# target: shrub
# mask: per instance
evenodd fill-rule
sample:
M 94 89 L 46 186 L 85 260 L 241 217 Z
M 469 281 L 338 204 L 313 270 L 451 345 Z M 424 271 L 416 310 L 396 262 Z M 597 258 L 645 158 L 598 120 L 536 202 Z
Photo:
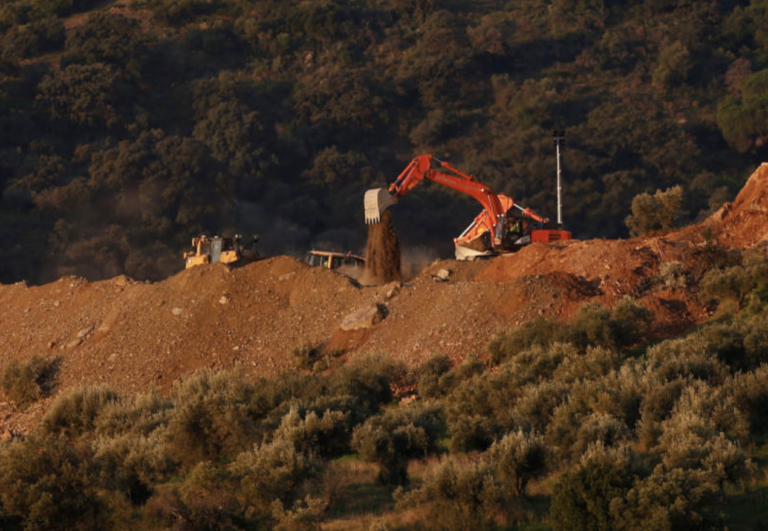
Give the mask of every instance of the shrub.
M 581 421 L 585 414 L 581 409 L 580 405 L 576 403 L 572 399 L 560 405 L 553 411 L 552 418 L 546 429 L 545 434 L 546 441 L 558 459 L 564 463 L 570 462 L 572 456 L 571 452 L 575 445 L 576 437 Z
M 703 470 L 707 472 L 706 478 L 722 491 L 726 482 L 734 482 L 751 475 L 754 466 L 739 448 L 721 432 L 712 420 L 688 407 L 683 407 L 676 410 L 673 416 L 662 423 L 662 433 L 659 439 L 659 448 L 662 453 L 662 462 L 669 471 L 676 468 L 691 470 Z
M 653 319 L 653 313 L 646 308 L 636 303 L 634 299 L 628 296 L 624 296 L 613 308 L 611 314 L 614 342 L 619 348 L 633 345 L 643 341 L 646 337 Z
M 353 424 L 357 424 L 372 415 L 377 414 L 382 405 L 392 401 L 392 386 L 401 383 L 405 378 L 407 371 L 404 365 L 393 361 L 383 356 L 368 356 L 352 361 L 330 375 L 328 386 L 328 394 L 338 396 L 352 396 L 355 400 L 355 407 L 352 420 Z
M 575 317 L 568 324 L 567 330 L 565 333 L 565 340 L 572 343 L 582 351 L 586 350 L 587 346 L 592 345 L 596 345 L 608 348 L 613 348 L 614 344 L 613 331 L 611 325 L 611 310 L 598 303 L 587 303 L 580 307 Z
M 426 510 L 426 517 L 421 523 L 425 529 L 447 531 L 483 531 L 493 528 L 495 516 L 501 511 L 502 493 L 494 479 L 492 471 L 481 463 L 461 462 L 453 458 L 448 458 L 433 471 L 425 477 L 422 485 L 417 489 L 399 496 L 397 508 L 422 507 Z
M 36 56 L 59 47 L 64 42 L 64 28 L 62 23 L 57 17 L 46 17 L 34 21 L 26 25 L 18 25 L 11 28 L 0 40 L 2 52 L 0 54 L 0 58 L 6 61 L 15 61 Z
M 598 445 L 593 447 L 582 459 L 581 463 L 561 476 L 553 489 L 550 515 L 552 526 L 555 531 L 609 531 L 616 528 L 610 509 L 614 499 L 622 499 L 633 485 L 633 475 L 627 455 L 619 450 L 605 450 L 602 446 Z
M 499 367 L 499 371 L 488 371 L 476 378 L 463 382 L 457 386 L 447 399 L 447 423 L 451 441 L 451 449 L 456 451 L 485 450 L 503 432 L 512 430 L 515 426 L 513 412 L 509 405 L 514 404 L 520 395 L 522 388 L 513 364 L 505 363 Z
M 543 380 L 549 380 L 557 369 L 567 356 L 575 354 L 576 350 L 571 344 L 555 342 L 547 346 L 535 345 L 519 353 L 504 363 L 516 374 L 519 382 L 539 383 Z
M 544 381 L 539 384 L 529 384 L 522 389 L 520 396 L 514 405 L 512 413 L 516 426 L 528 430 L 534 430 L 543 433 L 551 419 L 555 408 L 563 402 L 567 397 L 569 389 L 567 385 L 556 382 Z
M 617 529 L 637 530 L 684 531 L 715 530 L 723 529 L 718 514 L 717 491 L 712 483 L 708 482 L 703 471 L 679 469 L 668 470 L 659 465 L 649 477 L 638 481 L 624 496 L 616 497 L 611 505 L 611 514 Z
M 149 3 L 149 7 L 153 12 L 155 19 L 165 24 L 174 25 L 181 25 L 190 21 L 190 19 L 214 13 L 221 6 L 218 0 L 209 1 L 203 0 L 153 0 Z
M 661 432 L 661 421 L 670 415 L 685 385 L 680 379 L 673 381 L 650 385 L 642 401 L 640 412 L 640 420 L 637 431 L 640 442 L 647 448 L 654 446 Z
M 271 514 L 273 501 L 277 500 L 290 506 L 296 499 L 305 481 L 318 476 L 320 468 L 317 462 L 311 457 L 297 450 L 291 442 L 283 439 L 275 439 L 272 443 L 256 445 L 251 449 L 240 454 L 231 466 L 231 472 L 237 484 L 236 495 L 243 508 L 255 510 L 257 514 Z
M 89 16 L 86 22 L 68 32 L 66 39 L 66 49 L 72 55 L 74 60 L 90 64 L 97 63 L 107 63 L 132 70 L 137 73 L 146 54 L 146 39 L 142 36 L 140 24 L 136 20 L 120 15 L 115 15 L 104 12 L 95 12 Z
M 607 448 L 617 445 L 630 436 L 630 426 L 634 427 L 638 417 L 638 412 L 642 390 L 631 378 L 632 374 L 628 376 L 611 372 L 610 376 L 597 381 L 582 381 L 574 384 L 567 401 L 555 408 L 545 433 L 547 442 L 557 448 L 563 461 L 568 462 L 579 458 L 592 446 L 598 443 Z
M 655 280 L 663 288 L 672 288 L 677 287 L 682 288 L 686 287 L 688 280 L 687 273 L 680 262 L 672 261 L 674 262 L 663 262 L 659 264 L 659 270 Z
M 657 190 L 655 194 L 643 193 L 634 197 L 631 207 L 632 214 L 626 218 L 625 222 L 632 236 L 638 236 L 653 231 L 671 230 L 682 215 L 683 195 L 683 188 L 678 185 L 663 191 Z
M 25 362 L 13 361 L 4 369 L 0 386 L 7 397 L 16 403 L 18 407 L 25 409 L 30 405 L 49 392 L 51 387 L 51 381 L 55 367 L 55 362 L 38 355 L 35 355 Z
M 316 364 L 320 361 L 323 352 L 322 345 L 318 345 L 309 343 L 305 343 L 297 347 L 294 347 L 291 351 L 292 356 L 295 358 L 296 368 L 313 371 Z
M 484 454 L 484 458 L 496 475 L 507 489 L 512 490 L 519 496 L 525 496 L 525 491 L 529 481 L 543 476 L 547 470 L 547 460 L 548 450 L 542 437 L 535 433 L 527 433 L 520 430 L 506 434 L 500 441 L 493 444 L 488 451 Z
M 160 485 L 157 490 L 142 508 L 142 517 L 148 528 L 155 529 L 179 528 L 237 530 L 245 508 L 236 496 L 237 479 L 230 469 L 207 461 L 198 464 L 192 468 L 183 480 Z
M 59 396 L 43 419 L 43 431 L 50 433 L 63 433 L 73 437 L 94 431 L 97 419 L 106 406 L 119 400 L 119 395 L 114 391 L 106 387 L 81 387 L 69 391 Z
M 553 373 L 553 378 L 560 382 L 571 383 L 581 380 L 592 380 L 607 375 L 613 370 L 619 369 L 622 360 L 616 351 L 599 347 L 588 347 L 585 354 L 581 354 L 569 344 L 561 363 Z
M 470 354 L 463 362 L 449 370 L 443 371 L 446 366 L 450 369 L 450 360 L 446 357 L 437 355 L 436 359 L 445 358 L 445 361 L 438 361 L 436 366 L 428 366 L 424 368 L 426 372 L 422 372 L 421 368 L 416 370 L 418 391 L 420 395 L 425 398 L 442 398 L 447 396 L 460 384 L 480 374 L 484 371 L 485 367 L 474 354 Z
M 293 508 L 286 510 L 281 502 L 277 501 L 273 502 L 272 507 L 272 516 L 276 523 L 274 529 L 276 531 L 316 531 L 321 529 L 320 525 L 324 517 L 327 510 L 327 506 L 324 500 L 307 496 L 304 500 L 294 503 Z
M 441 407 L 432 403 L 415 403 L 410 405 L 390 409 L 381 414 L 371 418 L 353 431 L 352 446 L 363 459 L 377 463 L 380 469 L 379 481 L 386 485 L 403 485 L 408 483 L 407 466 L 411 459 L 423 457 L 437 450 L 437 442 L 444 430 Z
M 319 344 L 305 343 L 292 349 L 291 353 L 295 359 L 296 366 L 297 368 L 313 372 L 321 372 L 339 365 L 338 358 L 343 354 L 342 350 L 336 349 L 326 350 L 323 344 Z
M 541 318 L 524 324 L 519 328 L 511 332 L 498 335 L 490 342 L 488 349 L 491 363 L 498 364 L 526 350 L 535 345 L 546 346 L 556 340 L 561 325 L 554 321 Z
M 103 529 L 100 513 L 102 508 L 87 472 L 90 456 L 87 446 L 75 446 L 62 435 L 32 436 L 12 442 L 0 449 L 0 498 L 4 512 L 22 522 L 24 529 L 36 530 Z
M 245 49 L 244 42 L 233 30 L 231 25 L 217 21 L 210 27 L 205 29 L 193 28 L 186 34 L 186 42 L 189 47 L 194 50 L 198 50 L 208 54 L 215 55 L 223 58 L 234 55 Z
M 452 363 L 450 358 L 444 355 L 435 355 L 426 360 L 418 367 L 410 372 L 410 378 L 417 382 L 418 391 L 420 396 L 427 398 L 433 398 L 443 395 L 447 390 L 445 387 L 440 385 L 442 377 L 451 371 Z
M 576 439 L 572 447 L 572 451 L 574 455 L 581 456 L 593 445 L 598 443 L 607 448 L 613 447 L 624 443 L 630 436 L 630 432 L 625 423 L 621 420 L 611 415 L 603 413 L 594 413 L 581 420 L 580 424 L 577 429 Z
M 101 436 L 117 436 L 125 434 L 130 434 L 134 436 L 148 436 L 159 427 L 167 425 L 168 421 L 173 413 L 173 401 L 169 398 L 163 397 L 157 389 L 152 389 L 148 392 L 135 397 L 127 398 L 122 397 L 117 400 L 105 404 L 95 421 L 96 433 Z
M 595 346 L 607 348 L 620 348 L 636 344 L 644 338 L 649 328 L 653 316 L 651 312 L 638 304 L 630 297 L 624 297 L 611 311 L 598 303 L 589 303 L 582 306 L 575 317 L 569 324 L 563 336 L 563 340 L 571 342 L 583 352 L 590 346 Z
M 460 452 L 483 451 L 489 448 L 498 435 L 501 430 L 499 426 L 486 417 L 478 415 L 464 415 L 451 419 L 448 425 L 450 440 L 450 448 L 452 452 Z
M 654 385 L 654 382 L 671 382 L 678 378 L 702 380 L 714 384 L 721 384 L 730 372 L 713 354 L 708 353 L 708 346 L 705 338 L 695 335 L 684 338 L 664 341 L 648 349 L 646 354 L 647 360 L 647 373 L 648 385 Z
M 659 54 L 657 65 L 652 74 L 653 83 L 667 87 L 671 87 L 679 85 L 684 82 L 693 63 L 690 52 L 686 46 L 681 41 L 675 41 L 670 44 L 662 48 Z
M 256 427 L 248 405 L 252 390 L 239 374 L 224 371 L 214 374 L 207 372 L 199 373 L 184 381 L 179 388 L 174 399 L 174 412 L 167 425 L 166 440 L 169 447 L 178 460 L 188 465 L 207 459 L 217 460 L 221 458 L 232 457 L 254 442 L 256 435 Z
M 103 489 L 125 495 L 132 505 L 143 505 L 153 492 L 156 485 L 166 482 L 177 469 L 173 456 L 166 451 L 161 434 L 156 433 L 149 436 L 126 434 L 113 438 L 99 438 L 92 441 L 93 454 L 93 464 L 90 474 L 96 483 Z
M 123 124 L 124 118 L 123 109 L 127 109 L 126 105 L 132 99 L 119 72 L 111 66 L 103 63 L 95 63 L 91 65 L 82 65 L 72 64 L 46 75 L 38 86 L 39 90 L 35 102 L 40 111 L 54 120 L 63 120 L 79 126 L 102 128 L 115 128 Z
M 280 425 L 274 433 L 274 438 L 289 441 L 294 445 L 297 450 L 305 453 L 314 452 L 317 456 L 327 457 L 338 456 L 349 450 L 351 426 L 350 422 L 351 412 L 325 410 L 320 416 L 314 411 L 302 412 L 295 406 L 284 416 Z
M 705 382 L 693 381 L 684 389 L 675 405 L 673 416 L 682 412 L 691 412 L 699 415 L 707 421 L 716 433 L 723 433 L 733 440 L 746 442 L 749 434 L 749 429 L 747 420 L 736 404 L 733 398 L 726 391 L 725 387 L 713 387 Z
M 720 269 L 712 269 L 706 272 L 700 282 L 701 289 L 700 293 L 702 297 L 710 299 L 731 299 L 735 301 L 737 311 L 741 311 L 747 296 L 765 289 L 768 284 L 768 257 L 763 250 L 754 250 L 743 254 L 740 264 Z
M 574 318 L 565 326 L 559 323 L 541 318 L 526 324 L 515 331 L 498 335 L 490 342 L 488 349 L 491 362 L 497 364 L 513 358 L 535 347 L 539 347 L 538 352 L 547 352 L 549 346 L 556 342 L 569 343 L 575 346 L 582 352 L 591 347 L 601 347 L 609 349 L 626 347 L 636 344 L 645 338 L 653 318 L 651 311 L 639 305 L 630 297 L 623 297 L 612 310 L 596 302 L 582 305 Z
M 752 372 L 736 374 L 724 384 L 727 391 L 733 398 L 738 409 L 746 414 L 749 420 L 752 434 L 764 434 L 768 429 L 768 365 L 763 364 Z

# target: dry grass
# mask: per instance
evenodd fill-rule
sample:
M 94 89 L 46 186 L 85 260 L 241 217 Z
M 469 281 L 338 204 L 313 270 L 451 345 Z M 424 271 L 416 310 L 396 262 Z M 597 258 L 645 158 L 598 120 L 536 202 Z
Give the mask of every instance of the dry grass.
M 380 485 L 377 481 L 379 471 L 377 465 L 354 459 L 343 459 L 330 463 L 324 483 L 327 495 L 331 494 L 333 501 L 327 520 L 321 528 L 325 531 L 367 531 L 375 524 L 381 524 L 383 529 L 411 529 L 424 518 L 424 511 L 420 509 L 411 509 L 395 511 L 395 502 L 390 488 Z M 410 462 L 408 472 L 413 482 L 420 483 L 425 474 L 440 462 L 437 458 Z
M 391 511 L 378 515 L 368 514 L 355 516 L 347 518 L 341 518 L 327 522 L 322 525 L 323 531 L 369 531 L 374 524 L 379 524 L 380 528 L 394 531 L 399 530 L 414 529 L 417 524 L 425 519 L 425 510 L 421 509 L 411 509 L 401 510 L 397 512 Z

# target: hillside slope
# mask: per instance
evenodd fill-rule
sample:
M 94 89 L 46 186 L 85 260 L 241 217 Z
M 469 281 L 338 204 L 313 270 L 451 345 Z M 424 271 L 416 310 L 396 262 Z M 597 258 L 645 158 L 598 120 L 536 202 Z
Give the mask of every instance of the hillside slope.
M 737 199 L 700 224 L 667 234 L 624 240 L 576 240 L 555 245 L 534 244 L 515 254 L 477 262 L 437 261 L 406 284 L 362 285 L 344 275 L 320 268 L 311 268 L 290 257 L 275 257 L 232 270 L 220 264 L 196 267 L 154 284 L 137 282 L 124 277 L 93 283 L 71 276 L 43 286 L 29 287 L 22 283 L 0 286 L 0 364 L 39 354 L 58 361 L 55 392 L 22 414 L 9 402 L 0 402 L 0 431 L 27 431 L 41 416 L 55 395 L 73 386 L 107 384 L 123 391 L 137 391 L 153 385 L 165 390 L 193 370 L 230 368 L 238 364 L 255 374 L 270 375 L 293 368 L 292 349 L 307 343 L 341 349 L 350 357 L 369 352 L 383 353 L 413 365 L 434 354 L 446 354 L 457 361 L 473 353 L 482 357 L 493 335 L 541 316 L 566 321 L 585 302 L 597 301 L 610 307 L 627 294 L 655 312 L 654 336 L 673 336 L 708 318 L 708 311 L 697 295 L 697 280 L 729 248 L 756 246 L 768 236 L 768 164 L 758 168 Z M 351 312 L 378 304 L 385 309 L 382 322 L 359 330 L 343 331 L 340 324 Z M 673 264 L 682 282 L 667 282 L 668 264 Z M 451 273 L 446 282 L 437 281 L 441 268 Z M 705 238 L 705 233 L 717 235 L 715 240 Z

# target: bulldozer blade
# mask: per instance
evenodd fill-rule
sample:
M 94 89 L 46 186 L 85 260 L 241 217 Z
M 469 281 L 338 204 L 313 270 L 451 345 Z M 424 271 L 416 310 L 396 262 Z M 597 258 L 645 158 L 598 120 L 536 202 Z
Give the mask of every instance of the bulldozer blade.
M 375 224 L 381 222 L 381 214 L 390 206 L 397 203 L 397 198 L 390 194 L 386 188 L 368 189 L 364 195 L 365 221 L 366 224 Z

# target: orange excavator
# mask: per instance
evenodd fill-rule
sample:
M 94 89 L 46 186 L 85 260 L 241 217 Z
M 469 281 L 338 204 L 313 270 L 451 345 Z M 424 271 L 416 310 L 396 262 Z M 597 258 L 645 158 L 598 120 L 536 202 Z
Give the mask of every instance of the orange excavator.
M 571 234 L 560 226 L 537 214 L 530 209 L 521 207 L 511 197 L 493 192 L 489 187 L 477 181 L 475 177 L 464 173 L 432 155 L 426 154 L 415 157 L 389 188 L 368 189 L 364 197 L 366 224 L 380 223 L 383 212 L 407 194 L 425 178 L 473 197 L 483 205 L 484 209 L 455 241 L 457 260 L 470 260 L 480 256 L 487 256 L 514 251 L 527 244 L 537 242 L 546 243 L 571 239 Z

